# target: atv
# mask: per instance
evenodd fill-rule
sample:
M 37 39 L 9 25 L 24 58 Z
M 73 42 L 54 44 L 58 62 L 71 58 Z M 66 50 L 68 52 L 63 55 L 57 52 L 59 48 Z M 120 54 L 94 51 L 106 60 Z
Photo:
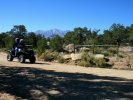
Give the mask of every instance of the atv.
M 31 47 L 33 46 L 26 45 L 26 46 L 23 50 L 19 50 L 15 56 L 15 50 L 14 49 L 8 50 L 7 59 L 9 61 L 13 61 L 14 58 L 17 58 L 18 60 L 18 62 L 23 63 L 25 63 L 25 60 L 28 59 L 29 59 L 30 63 L 35 63 L 36 59 L 34 55 L 34 52 L 32 48 Z

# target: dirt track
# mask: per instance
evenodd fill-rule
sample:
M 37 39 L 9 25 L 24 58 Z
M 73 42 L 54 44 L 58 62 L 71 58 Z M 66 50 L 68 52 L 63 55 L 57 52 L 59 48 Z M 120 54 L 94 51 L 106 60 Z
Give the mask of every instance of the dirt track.
M 0 65 L 8 66 L 13 67 L 25 67 L 40 68 L 46 70 L 54 70 L 56 72 L 62 72 L 77 73 L 81 73 L 92 74 L 100 76 L 106 76 L 117 77 L 129 79 L 133 79 L 133 71 L 125 70 L 108 69 L 102 68 L 90 68 L 92 67 L 87 68 L 78 66 L 68 65 L 63 64 L 51 63 L 39 61 L 36 62 L 36 64 L 32 64 L 28 63 L 29 61 L 27 60 L 27 63 L 23 64 L 18 63 L 17 59 L 16 59 L 12 62 L 8 62 L 6 59 L 6 54 L 0 53 Z
M 123 70 L 108 69 L 98 68 L 88 68 L 77 66 L 68 65 L 62 64 L 57 64 L 45 62 L 37 61 L 36 64 L 31 64 L 27 62 L 28 63 L 22 64 L 18 63 L 16 59 L 12 62 L 8 62 L 6 59 L 6 54 L 0 53 L 0 96 L 0 100 L 2 100 L 1 98 L 5 98 L 1 96 L 2 95 L 8 94 L 6 96 L 10 98 L 4 100 L 17 100 L 13 98 L 17 98 L 19 100 L 30 100 L 28 99 L 35 100 L 56 100 L 54 99 L 63 100 L 82 100 L 80 99 L 87 100 L 107 100 L 105 99 L 112 100 L 117 100 L 115 99 L 124 100 L 132 100 L 133 98 L 133 71 Z

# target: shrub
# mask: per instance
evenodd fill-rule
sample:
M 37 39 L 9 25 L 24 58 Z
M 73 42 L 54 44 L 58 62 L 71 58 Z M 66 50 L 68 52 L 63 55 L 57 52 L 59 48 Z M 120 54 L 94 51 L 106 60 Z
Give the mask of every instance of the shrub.
M 108 50 L 108 52 L 114 55 L 115 54 L 117 54 L 117 49 L 112 47 L 111 46 Z
M 107 51 L 105 51 L 101 53 L 105 56 L 109 56 L 109 52 Z
M 100 51 L 99 47 L 95 47 L 91 46 L 90 48 L 90 52 L 95 54 L 96 53 L 100 53 Z
M 99 47 L 95 47 L 95 54 L 100 54 L 101 53 L 101 49 Z
M 92 54 L 86 52 L 82 52 L 81 56 L 81 60 L 79 61 L 78 65 L 88 67 L 93 66 L 93 60 L 94 58 Z
M 82 60 L 78 62 L 79 67 L 80 66 L 89 67 L 93 66 L 87 61 Z
M 118 57 L 123 58 L 125 57 L 124 54 L 118 54 Z
M 42 59 L 44 59 L 44 61 L 51 61 L 56 60 L 59 54 L 56 52 L 54 52 L 46 50 L 43 54 L 42 52 L 42 55 L 39 57 Z
M 104 59 L 94 59 L 95 65 L 98 67 L 106 67 L 106 63 Z
M 58 56 L 57 61 L 60 63 L 67 63 L 67 62 L 62 56 Z
M 83 52 L 82 55 L 82 59 L 79 61 L 78 65 L 88 67 L 94 67 L 92 66 L 101 67 L 111 67 L 111 65 L 110 65 L 106 62 L 104 58 L 98 58 L 98 59 L 93 56 L 95 55 L 92 54 Z
M 6 48 L 2 48 L 1 50 L 0 48 L 0 52 L 7 52 L 9 50 Z
M 39 55 L 43 53 L 45 51 L 46 47 L 47 43 L 46 45 L 47 41 L 46 43 L 46 38 L 42 38 L 38 40 L 37 43 L 37 51 Z

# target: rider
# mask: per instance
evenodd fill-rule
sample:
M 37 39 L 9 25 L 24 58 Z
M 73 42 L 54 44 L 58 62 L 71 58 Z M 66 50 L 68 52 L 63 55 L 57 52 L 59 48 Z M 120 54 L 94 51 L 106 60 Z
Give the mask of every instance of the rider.
M 18 45 L 19 50 L 23 50 L 25 46 L 24 40 L 22 39 L 20 39 L 20 41 Z
M 20 41 L 20 39 L 19 38 L 15 38 L 15 43 L 13 45 L 13 50 L 15 50 L 15 56 L 17 56 L 18 50 L 18 45 Z

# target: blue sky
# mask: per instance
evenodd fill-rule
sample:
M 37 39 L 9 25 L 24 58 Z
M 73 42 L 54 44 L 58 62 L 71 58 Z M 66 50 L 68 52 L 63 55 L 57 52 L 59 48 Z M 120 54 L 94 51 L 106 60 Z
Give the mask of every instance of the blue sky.
M 28 31 L 45 30 L 53 29 L 55 28 L 63 30 L 73 30 L 73 28 L 78 27 L 85 27 L 93 29 L 100 29 L 102 30 L 107 29 L 114 23 L 120 23 L 126 26 L 128 26 L 133 23 L 133 0 L 0 0 L 0 32 L 4 32 L 8 31 L 13 28 L 14 25 L 25 25 Z

